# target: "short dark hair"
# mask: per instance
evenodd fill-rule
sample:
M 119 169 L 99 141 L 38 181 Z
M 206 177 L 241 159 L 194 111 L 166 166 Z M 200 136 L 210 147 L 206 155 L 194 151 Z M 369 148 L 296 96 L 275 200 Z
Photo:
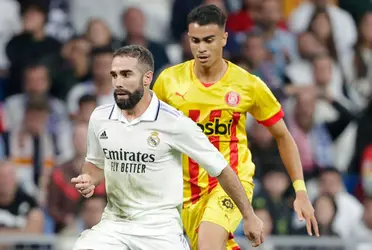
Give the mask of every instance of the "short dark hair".
M 128 57 L 135 58 L 139 61 L 137 62 L 146 66 L 146 71 L 150 71 L 154 72 L 154 59 L 152 54 L 149 50 L 142 46 L 138 45 L 128 45 L 118 49 L 113 53 L 113 57 Z
M 104 47 L 100 47 L 94 48 L 91 52 L 91 54 L 92 58 L 99 55 L 106 54 L 112 54 L 113 50 L 110 46 L 102 46 Z
M 47 112 L 49 113 L 51 111 L 50 109 L 49 100 L 47 96 L 43 95 L 38 95 L 34 96 L 30 96 L 26 104 L 26 112 L 32 111 Z
M 226 16 L 221 9 L 214 5 L 202 5 L 200 6 L 195 8 L 188 14 L 187 21 L 187 25 L 191 24 L 192 23 L 196 23 L 202 26 L 204 25 L 213 24 L 217 24 L 219 27 L 224 28 L 226 23 Z
M 27 11 L 32 10 L 38 11 L 46 17 L 48 13 L 48 3 L 47 5 L 46 1 L 38 1 L 26 0 L 25 2 L 24 0 L 20 10 L 21 17 L 25 15 Z
M 320 175 L 322 175 L 328 173 L 333 173 L 338 175 L 341 176 L 341 172 L 336 168 L 332 166 L 327 166 L 325 167 L 320 169 Z
M 79 106 L 80 106 L 86 103 L 91 102 L 97 103 L 97 97 L 94 95 L 88 94 L 86 94 L 80 97 L 78 102 Z
M 39 61 L 34 61 L 36 62 L 31 62 L 27 64 L 23 70 L 22 75 L 23 78 L 21 79 L 25 80 L 26 74 L 30 72 L 31 71 L 42 68 L 45 69 L 47 76 L 49 80 L 49 85 L 50 83 L 50 73 L 49 69 L 46 64 L 43 63 Z

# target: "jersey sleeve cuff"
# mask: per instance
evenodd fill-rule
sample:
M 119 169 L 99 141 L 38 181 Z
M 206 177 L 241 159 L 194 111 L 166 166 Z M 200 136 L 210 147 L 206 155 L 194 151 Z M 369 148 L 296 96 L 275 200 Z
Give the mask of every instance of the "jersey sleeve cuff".
M 282 108 L 278 112 L 271 117 L 267 119 L 262 121 L 259 121 L 257 122 L 267 127 L 273 126 L 275 124 L 281 119 L 284 117 L 284 112 Z
M 216 167 L 214 170 L 209 172 L 208 174 L 212 177 L 218 177 L 222 172 L 228 165 L 228 164 L 229 163 L 225 162 L 217 165 L 215 165 Z

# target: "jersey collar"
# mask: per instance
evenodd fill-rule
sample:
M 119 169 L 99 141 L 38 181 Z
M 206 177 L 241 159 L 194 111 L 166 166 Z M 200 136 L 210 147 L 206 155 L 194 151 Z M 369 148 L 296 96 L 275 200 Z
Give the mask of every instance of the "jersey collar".
M 141 121 L 156 121 L 158 117 L 159 113 L 160 106 L 160 102 L 156 95 L 152 90 L 151 92 L 152 98 L 149 106 L 146 110 L 139 118 L 138 118 L 134 120 Z M 114 103 L 111 113 L 109 117 L 110 120 L 118 120 L 123 122 L 128 123 L 128 122 L 123 115 L 122 116 L 121 109 L 115 104 Z

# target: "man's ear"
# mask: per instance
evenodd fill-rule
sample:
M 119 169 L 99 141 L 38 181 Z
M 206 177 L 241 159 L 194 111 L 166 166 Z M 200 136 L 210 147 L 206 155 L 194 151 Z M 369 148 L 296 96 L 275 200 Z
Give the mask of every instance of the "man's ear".
M 223 36 L 223 47 L 225 47 L 227 43 L 228 36 L 228 32 L 225 32 Z
M 150 87 L 151 83 L 153 79 L 153 73 L 152 71 L 148 71 L 144 74 L 143 79 L 143 81 L 144 87 Z

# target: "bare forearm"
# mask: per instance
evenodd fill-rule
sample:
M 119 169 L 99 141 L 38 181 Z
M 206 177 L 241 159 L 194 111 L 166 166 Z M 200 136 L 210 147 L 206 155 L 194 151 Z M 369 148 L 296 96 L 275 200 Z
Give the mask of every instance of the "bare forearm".
M 224 190 L 232 199 L 240 211 L 244 218 L 248 218 L 253 212 L 253 210 L 252 206 L 240 181 L 234 171 L 228 166 L 221 172 L 221 174 L 217 177 L 221 186 Z
M 296 146 L 295 142 L 292 137 L 288 132 L 287 134 L 281 137 L 277 138 L 276 139 L 278 147 L 280 152 L 281 158 L 283 162 L 292 181 L 299 180 L 303 180 L 303 172 L 300 158 L 297 146 Z
M 93 164 L 88 162 L 85 162 L 82 167 L 82 174 L 87 174 L 91 176 L 93 183 L 96 187 L 104 178 L 104 171 Z

